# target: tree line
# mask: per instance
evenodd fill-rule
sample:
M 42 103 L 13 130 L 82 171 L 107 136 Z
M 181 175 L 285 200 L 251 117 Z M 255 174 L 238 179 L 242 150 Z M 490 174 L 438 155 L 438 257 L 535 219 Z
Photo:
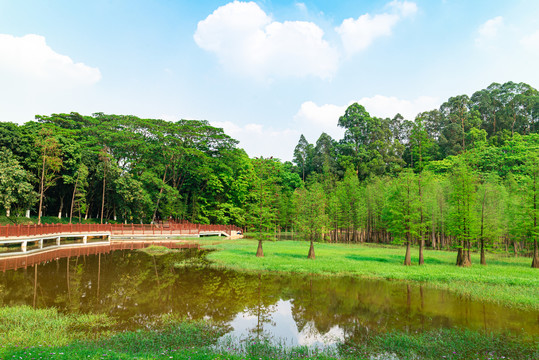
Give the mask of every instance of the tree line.
M 343 139 L 336 140 L 324 133 L 312 145 L 301 135 L 291 163 L 272 158 L 249 158 L 236 141 L 206 121 L 192 120 L 167 121 L 98 113 L 87 116 L 76 113 L 41 116 L 23 125 L 0 122 L 0 206 L 12 220 L 30 211 L 41 219 L 42 215 L 63 217 L 73 221 L 92 219 L 102 222 L 147 222 L 170 219 L 183 219 L 200 223 L 236 224 L 261 235 L 284 230 L 299 232 L 312 242 L 309 256 L 314 258 L 313 242 L 322 239 L 327 241 L 400 243 L 406 246 L 405 264 L 410 264 L 410 245 L 418 244 L 422 264 L 424 247 L 458 249 L 458 265 L 469 266 L 471 250 L 509 251 L 532 255 L 534 267 L 539 266 L 537 251 L 537 201 L 539 92 L 527 84 L 509 82 L 490 86 L 473 94 L 451 97 L 437 109 L 420 113 L 411 121 L 398 114 L 393 118 L 372 117 L 359 103 L 352 104 L 338 120 L 338 125 L 346 130 Z M 261 241 L 258 254 L 263 254 Z

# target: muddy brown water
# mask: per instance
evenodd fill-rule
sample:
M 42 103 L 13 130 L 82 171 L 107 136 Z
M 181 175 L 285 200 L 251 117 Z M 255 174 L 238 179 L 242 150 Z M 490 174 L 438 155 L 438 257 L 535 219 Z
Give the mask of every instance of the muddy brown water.
M 296 345 L 318 345 L 362 337 L 370 333 L 393 331 L 415 332 L 443 328 L 465 328 L 473 330 L 516 334 L 520 336 L 539 335 L 539 312 L 511 309 L 493 304 L 474 301 L 448 292 L 398 282 L 365 280 L 348 277 L 295 276 L 268 274 L 250 274 L 211 268 L 200 263 L 203 252 L 197 249 L 186 249 L 159 256 L 152 256 L 137 250 L 109 250 L 93 253 L 80 251 L 51 253 L 46 259 L 42 254 L 39 262 L 26 261 L 24 267 L 0 272 L 0 306 L 30 305 L 39 308 L 54 307 L 65 313 L 105 313 L 116 319 L 119 328 L 132 330 L 149 327 L 165 313 L 192 320 L 205 319 L 226 328 L 232 336 L 241 338 L 260 337 L 276 339 L 285 344 Z

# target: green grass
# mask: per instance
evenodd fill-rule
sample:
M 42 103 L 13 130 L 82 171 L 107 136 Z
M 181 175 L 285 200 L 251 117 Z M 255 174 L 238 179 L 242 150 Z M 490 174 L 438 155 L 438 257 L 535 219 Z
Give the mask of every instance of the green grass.
M 151 245 L 147 247 L 142 249 L 136 250 L 142 252 L 143 252 L 149 255 L 154 256 L 158 256 L 167 254 L 173 252 L 178 250 L 176 250 L 170 249 L 164 246 L 156 245 Z
M 423 333 L 410 333 L 394 332 L 383 334 L 368 332 L 358 342 L 346 342 L 329 349 L 308 348 L 304 346 L 290 347 L 254 339 L 239 341 L 233 338 L 217 341 L 225 332 L 223 328 L 204 322 L 186 322 L 169 315 L 163 317 L 162 321 L 150 329 L 113 333 L 109 329 L 114 323 L 105 316 L 63 315 L 53 309 L 35 310 L 29 307 L 0 307 L 0 358 L 10 359 L 203 359 L 353 359 L 539 359 L 539 342 L 535 338 L 523 340 L 506 335 L 492 334 L 453 329 L 428 331 Z
M 112 320 L 104 315 L 65 315 L 58 313 L 56 309 L 36 309 L 26 306 L 19 306 L 15 307 L 4 307 L 0 308 L 0 345 L 5 346 L 17 347 L 30 346 L 38 347 L 41 346 L 62 346 L 68 344 L 77 339 L 91 339 L 108 334 L 113 323 Z
M 531 260 L 527 258 L 517 258 L 491 254 L 487 255 L 487 266 L 479 266 L 479 254 L 472 254 L 472 268 L 463 268 L 455 266 L 456 252 L 427 250 L 425 254 L 425 264 L 418 267 L 418 248 L 413 249 L 412 261 L 415 265 L 407 267 L 402 265 L 405 251 L 403 247 L 391 246 L 380 246 L 369 244 L 337 244 L 319 243 L 315 244 L 316 260 L 306 259 L 310 243 L 301 241 L 273 241 L 263 242 L 264 258 L 255 258 L 257 240 L 224 240 L 215 245 L 203 240 L 198 242 L 206 247 L 218 250 L 210 253 L 208 259 L 214 262 L 214 266 L 223 267 L 244 271 L 265 271 L 327 275 L 345 275 L 376 279 L 387 279 L 408 281 L 454 292 L 477 300 L 494 302 L 512 307 L 534 310 L 539 310 L 539 269 L 531 269 Z

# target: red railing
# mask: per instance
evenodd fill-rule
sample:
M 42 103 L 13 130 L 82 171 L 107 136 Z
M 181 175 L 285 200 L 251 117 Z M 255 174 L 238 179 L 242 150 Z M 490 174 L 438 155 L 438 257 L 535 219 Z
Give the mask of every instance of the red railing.
M 104 233 L 109 232 L 113 235 L 197 235 L 202 233 L 215 232 L 221 232 L 230 235 L 242 230 L 238 227 L 233 225 L 206 225 L 186 223 L 166 223 L 162 224 L 52 224 L 30 225 L 6 225 L 0 226 L 0 238 L 27 237 L 33 237 L 43 235 L 68 234 L 91 233 Z

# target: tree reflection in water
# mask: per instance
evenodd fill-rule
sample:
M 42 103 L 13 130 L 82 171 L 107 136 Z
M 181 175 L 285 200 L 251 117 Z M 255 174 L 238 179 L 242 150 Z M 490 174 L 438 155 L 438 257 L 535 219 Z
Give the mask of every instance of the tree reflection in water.
M 252 274 L 213 268 L 194 260 L 204 256 L 204 252 L 194 249 L 177 251 L 155 257 L 136 250 L 110 250 L 91 255 L 81 254 L 76 255 L 66 254 L 64 258 L 52 257 L 34 265 L 32 272 L 25 269 L 8 270 L 0 275 L 0 306 L 29 305 L 41 308 L 54 306 L 64 312 L 89 313 L 105 313 L 115 318 L 120 329 L 137 329 L 147 327 L 166 314 L 172 314 L 176 317 L 196 320 L 207 319 L 230 330 L 233 335 L 245 338 L 281 340 L 291 345 L 307 345 L 329 343 L 347 338 L 358 339 L 380 332 L 395 330 L 412 332 L 456 326 L 479 330 L 532 334 L 539 334 L 538 313 L 508 309 L 488 303 L 479 303 L 444 292 L 398 282 L 363 280 L 349 277 L 293 276 L 266 273 Z M 176 266 L 188 262 L 189 266 Z

